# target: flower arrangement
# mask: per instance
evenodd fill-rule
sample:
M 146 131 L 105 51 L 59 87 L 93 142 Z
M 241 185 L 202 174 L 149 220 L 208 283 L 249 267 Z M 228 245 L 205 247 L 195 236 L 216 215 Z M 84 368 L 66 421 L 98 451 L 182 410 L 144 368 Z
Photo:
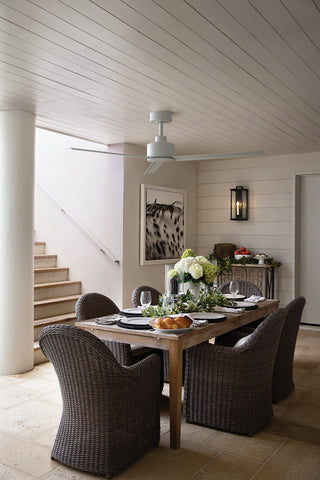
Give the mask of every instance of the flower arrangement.
M 223 294 L 217 290 L 207 293 L 203 291 L 197 299 L 189 290 L 187 293 L 179 295 L 173 305 L 169 307 L 165 306 L 163 300 L 164 296 L 159 298 L 159 305 L 147 307 L 146 309 L 142 310 L 142 315 L 145 317 L 157 317 L 166 315 L 170 315 L 182 313 L 203 312 L 213 312 L 216 305 L 226 307 L 230 307 L 234 306 L 234 301 L 230 299 L 225 298 Z
M 182 256 L 180 261 L 176 263 L 173 269 L 168 272 L 168 278 L 175 278 L 179 281 L 184 282 L 201 283 L 208 284 L 212 283 L 215 277 L 219 275 L 219 267 L 211 263 L 206 257 L 202 256 L 196 256 L 192 249 L 186 249 Z

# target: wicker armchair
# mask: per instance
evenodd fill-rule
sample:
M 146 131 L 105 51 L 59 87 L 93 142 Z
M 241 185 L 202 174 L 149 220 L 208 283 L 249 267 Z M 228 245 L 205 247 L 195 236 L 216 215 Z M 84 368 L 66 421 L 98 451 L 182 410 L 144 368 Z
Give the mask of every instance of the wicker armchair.
M 152 305 L 156 305 L 159 301 L 159 297 L 162 295 L 161 292 L 154 288 L 149 286 L 140 286 L 136 288 L 135 288 L 132 294 L 132 303 L 133 307 L 137 307 L 141 305 L 140 299 L 140 295 L 142 291 L 150 291 L 151 293 L 152 301 Z
M 273 402 L 276 403 L 284 399 L 290 395 L 295 388 L 293 378 L 293 363 L 295 347 L 300 324 L 301 318 L 306 301 L 304 297 L 300 296 L 295 299 L 288 304 L 285 309 L 287 313 L 287 317 L 281 335 L 273 375 L 273 381 L 272 394 Z
M 248 281 L 238 280 L 239 288 L 239 294 L 245 295 L 246 297 L 250 297 L 251 295 L 262 296 L 262 293 L 258 286 Z M 243 332 L 247 332 L 246 335 L 252 333 L 253 329 L 257 327 L 261 321 L 263 321 L 265 317 L 254 321 L 247 325 L 240 328 Z M 232 346 L 235 342 L 230 341 L 228 334 L 225 334 L 216 338 L 216 343 L 227 346 Z M 226 281 L 217 288 L 223 293 L 229 293 L 229 289 L 230 281 Z M 241 336 L 239 334 L 239 339 Z
M 160 362 L 159 356 L 153 355 L 130 367 L 123 367 L 118 364 L 110 350 L 95 336 L 76 327 L 65 325 L 46 326 L 40 333 L 39 342 L 42 351 L 53 364 L 59 380 L 63 404 L 62 416 L 50 458 L 76 469 L 111 478 L 125 469 L 148 449 L 158 446 L 160 431 L 160 396 L 159 392 Z
M 281 332 L 285 319 L 285 309 L 280 309 L 268 316 L 259 326 L 243 345 L 231 348 L 205 343 L 188 349 L 186 357 L 184 400 L 184 415 L 187 422 L 195 423 L 222 430 L 251 436 L 265 427 L 273 417 L 272 400 L 272 378 L 274 365 Z
M 89 293 L 82 295 L 76 304 L 75 309 L 78 321 L 82 321 L 98 317 L 119 313 L 119 310 L 115 303 L 109 298 L 99 293 Z M 128 366 L 140 360 L 144 355 L 151 350 L 143 347 L 139 350 L 139 348 L 132 349 L 130 344 L 121 343 L 113 341 L 103 341 L 112 352 L 119 363 L 124 366 Z
M 281 335 L 278 348 L 273 375 L 272 392 L 272 401 L 276 403 L 288 397 L 294 389 L 293 372 L 293 363 L 295 346 L 302 314 L 306 300 L 301 296 L 293 300 L 285 307 L 286 315 L 286 320 Z M 248 327 L 247 332 L 241 329 L 235 330 L 229 333 L 216 338 L 216 343 L 225 346 L 232 346 L 240 339 L 252 333 L 255 329 Z
M 260 291 L 259 287 L 252 283 L 248 281 L 240 280 L 238 280 L 239 288 L 239 292 L 237 293 L 244 295 L 248 297 L 252 295 L 262 296 L 261 289 Z M 229 289 L 230 281 L 227 281 L 218 286 L 219 291 L 220 290 L 223 294 L 229 293 Z

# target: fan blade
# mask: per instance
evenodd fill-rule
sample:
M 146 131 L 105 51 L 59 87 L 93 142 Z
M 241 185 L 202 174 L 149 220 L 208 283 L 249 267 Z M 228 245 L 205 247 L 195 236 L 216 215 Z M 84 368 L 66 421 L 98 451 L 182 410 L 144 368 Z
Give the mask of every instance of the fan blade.
M 162 165 L 162 162 L 159 162 L 153 161 L 144 173 L 144 175 L 149 174 L 155 173 Z
M 266 155 L 264 151 L 254 151 L 250 152 L 239 152 L 215 154 L 195 155 L 177 156 L 175 157 L 176 161 L 184 161 L 205 160 L 221 159 L 236 158 L 240 158 L 253 157 L 264 156 Z
M 133 155 L 122 153 L 107 151 L 96 150 L 86 149 L 81 148 L 71 147 L 71 150 L 87 152 L 94 153 L 98 153 L 116 155 L 126 157 L 136 158 L 147 159 L 147 156 L 139 155 Z

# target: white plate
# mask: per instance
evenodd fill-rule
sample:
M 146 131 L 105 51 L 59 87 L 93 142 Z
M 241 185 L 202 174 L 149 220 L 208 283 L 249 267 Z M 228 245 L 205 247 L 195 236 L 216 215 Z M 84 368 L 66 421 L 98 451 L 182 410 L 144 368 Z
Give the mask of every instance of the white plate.
M 248 302 L 242 301 L 240 302 L 234 302 L 236 303 L 236 307 L 240 308 L 241 307 L 250 307 L 257 306 L 257 304 L 252 302 Z
M 142 307 L 138 307 L 136 308 L 128 308 L 120 310 L 123 311 L 121 312 L 137 315 L 141 315 L 142 311 Z
M 237 295 L 231 294 L 223 294 L 224 297 L 228 299 L 242 299 L 246 298 L 246 296 L 241 294 L 235 294 Z
M 121 323 L 124 324 L 132 326 L 136 325 L 137 326 L 145 326 L 150 324 L 149 321 L 150 320 L 146 318 L 136 317 L 127 318 L 121 317 Z
M 221 313 L 205 312 L 198 312 L 200 313 L 196 313 L 192 314 L 193 319 L 196 320 L 208 320 L 208 321 L 212 320 L 225 319 L 226 317 L 225 315 Z

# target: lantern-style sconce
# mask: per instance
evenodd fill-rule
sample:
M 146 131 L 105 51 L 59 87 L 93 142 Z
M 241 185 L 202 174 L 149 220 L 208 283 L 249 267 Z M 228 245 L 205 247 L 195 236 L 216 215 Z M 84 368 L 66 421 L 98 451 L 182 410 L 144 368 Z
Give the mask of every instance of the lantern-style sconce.
M 248 189 L 246 189 L 241 186 L 237 186 L 236 188 L 229 190 L 231 191 L 230 208 L 230 220 L 248 220 Z

